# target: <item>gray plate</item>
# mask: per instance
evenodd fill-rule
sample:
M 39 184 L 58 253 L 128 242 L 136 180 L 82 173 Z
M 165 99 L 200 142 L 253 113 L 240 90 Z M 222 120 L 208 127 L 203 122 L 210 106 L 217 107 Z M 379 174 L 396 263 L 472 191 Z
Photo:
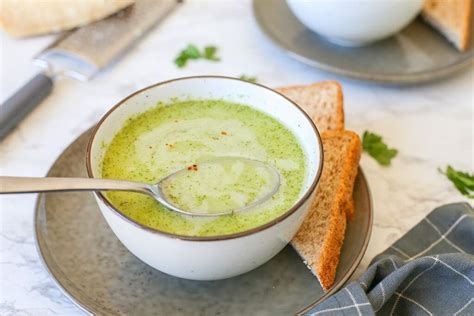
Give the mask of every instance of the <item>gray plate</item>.
M 293 314 L 319 302 L 326 296 L 318 282 L 291 247 L 287 247 L 269 262 L 261 267 L 241 276 L 221 281 L 203 282 L 185 280 L 166 275 L 144 264 L 129 252 L 118 240 L 107 225 L 90 193 L 39 194 L 35 216 L 35 227 L 37 246 L 46 268 L 57 284 L 70 299 L 85 310 L 100 315 L 229 315 L 286 315 Z M 364 175 L 360 172 L 356 182 L 354 196 L 356 204 L 356 214 L 354 219 L 348 223 L 345 240 L 337 273 L 335 285 L 331 292 L 341 287 L 354 271 L 366 250 L 372 224 L 372 214 L 370 196 Z M 86 177 L 85 153 L 89 132 L 86 132 L 65 150 L 52 167 L 48 176 L 74 177 Z
M 253 6 L 256 19 L 262 29 L 274 43 L 281 47 L 291 56 L 305 63 L 320 69 L 349 77 L 386 83 L 392 83 L 405 84 L 433 80 L 467 67 L 472 61 L 474 53 L 473 45 L 464 53 L 459 52 L 441 35 L 419 19 L 415 21 L 399 33 L 389 38 L 365 47 L 352 48 L 342 47 L 331 43 L 324 38 L 306 28 L 292 13 L 284 0 L 254 0 Z

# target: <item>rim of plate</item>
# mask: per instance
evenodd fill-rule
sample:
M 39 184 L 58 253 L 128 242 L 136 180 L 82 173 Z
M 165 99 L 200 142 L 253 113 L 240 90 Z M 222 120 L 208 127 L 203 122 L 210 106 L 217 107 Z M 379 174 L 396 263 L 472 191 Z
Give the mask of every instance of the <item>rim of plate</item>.
M 308 188 L 303 191 L 303 195 L 286 211 L 281 215 L 266 223 L 253 228 L 232 234 L 211 236 L 189 236 L 171 233 L 159 230 L 142 224 L 128 216 L 113 206 L 105 196 L 100 192 L 94 193 L 113 213 L 134 226 L 144 230 L 171 238 L 189 241 L 203 241 L 203 242 L 228 240 L 248 236 L 263 231 L 283 221 L 297 211 L 311 196 L 320 180 L 323 166 L 324 155 L 321 136 L 314 122 L 304 110 L 294 102 L 282 94 L 272 89 L 261 84 L 250 82 L 233 77 L 209 75 L 202 75 L 200 76 L 192 76 L 176 78 L 151 85 L 141 89 L 131 94 L 118 102 L 109 110 L 102 117 L 93 129 L 88 142 L 86 153 L 86 167 L 88 177 L 94 178 L 91 163 L 92 160 L 91 155 L 92 145 L 96 135 L 101 126 L 114 111 L 130 99 L 150 89 L 163 85 L 178 81 L 182 81 L 196 79 L 212 79 L 233 80 L 256 86 L 274 93 L 288 102 L 301 112 L 312 128 L 317 140 L 319 149 L 319 160 L 318 169 Z
M 474 62 L 474 51 L 464 59 L 456 63 L 447 65 L 437 69 L 420 71 L 407 74 L 400 73 L 396 74 L 367 73 L 350 70 L 329 65 L 304 56 L 296 52 L 279 40 L 277 35 L 269 29 L 267 27 L 262 18 L 261 10 L 257 4 L 258 0 L 253 0 L 253 11 L 257 22 L 260 28 L 263 32 L 270 39 L 273 44 L 281 49 L 292 58 L 297 60 L 303 63 L 319 69 L 325 71 L 355 79 L 359 79 L 386 84 L 407 84 L 425 82 L 438 79 L 460 70 Z

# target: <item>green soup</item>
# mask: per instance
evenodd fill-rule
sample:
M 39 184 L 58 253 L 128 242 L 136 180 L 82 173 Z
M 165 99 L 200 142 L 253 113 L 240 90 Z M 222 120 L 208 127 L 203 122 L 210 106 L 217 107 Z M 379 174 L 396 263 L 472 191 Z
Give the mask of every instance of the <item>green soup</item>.
M 107 197 L 112 204 L 129 217 L 147 226 L 166 232 L 191 236 L 208 236 L 232 234 L 262 225 L 281 215 L 295 203 L 303 187 L 305 178 L 306 160 L 301 146 L 292 132 L 274 118 L 245 105 L 219 100 L 188 100 L 174 102 L 170 104 L 159 104 L 150 110 L 128 119 L 124 126 L 115 136 L 106 149 L 102 163 L 102 177 L 156 183 L 166 176 L 184 168 L 199 169 L 200 164 L 221 157 L 242 157 L 264 162 L 275 167 L 279 172 L 281 185 L 277 193 L 270 199 L 257 207 L 230 215 L 215 217 L 202 217 L 181 215 L 167 209 L 146 195 L 126 192 L 108 192 Z M 198 209 L 207 207 L 207 203 L 233 205 L 246 200 L 246 190 L 258 188 L 265 185 L 264 177 L 255 170 L 236 165 L 230 165 L 221 170 L 209 170 L 205 180 L 222 179 L 226 181 L 226 185 L 218 188 L 196 184 L 190 175 L 188 183 L 181 183 L 177 198 Z M 190 191 L 196 199 L 189 200 L 185 194 Z

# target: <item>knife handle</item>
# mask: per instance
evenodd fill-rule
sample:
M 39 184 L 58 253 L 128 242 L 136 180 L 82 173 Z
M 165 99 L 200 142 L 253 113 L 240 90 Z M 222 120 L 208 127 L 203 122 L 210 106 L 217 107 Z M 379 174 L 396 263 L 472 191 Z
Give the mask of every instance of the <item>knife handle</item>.
M 52 90 L 53 86 L 53 79 L 44 73 L 40 73 L 35 76 L 2 104 L 0 106 L 0 140 L 2 140 L 22 119 L 48 96 Z

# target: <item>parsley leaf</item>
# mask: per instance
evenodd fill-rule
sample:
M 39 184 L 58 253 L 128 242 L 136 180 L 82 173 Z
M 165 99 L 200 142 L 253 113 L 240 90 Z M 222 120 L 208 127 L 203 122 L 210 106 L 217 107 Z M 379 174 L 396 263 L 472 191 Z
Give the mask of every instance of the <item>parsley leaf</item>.
M 189 44 L 183 51 L 186 56 L 187 56 L 191 59 L 198 59 L 201 55 L 198 48 L 194 45 L 193 44 Z
M 217 61 L 221 60 L 217 57 L 215 55 L 217 51 L 217 47 L 213 46 L 206 46 L 204 49 L 204 58 L 208 60 Z
M 201 55 L 198 49 L 195 45 L 191 44 L 189 44 L 186 48 L 182 50 L 175 60 L 175 64 L 180 68 L 184 67 L 189 59 L 198 59 Z
M 175 59 L 174 62 L 179 68 L 183 68 L 187 64 L 188 60 L 195 60 L 200 58 L 215 61 L 219 61 L 220 59 L 214 55 L 217 53 L 217 47 L 213 46 L 207 46 L 204 48 L 204 52 L 201 53 L 197 46 L 193 44 L 189 44 L 186 48 L 181 51 Z
M 449 165 L 448 164 L 445 171 L 438 169 L 441 173 L 447 176 L 447 178 L 451 181 L 461 194 L 470 198 L 474 198 L 474 174 L 470 174 L 466 172 L 463 172 L 456 170 Z
M 395 157 L 398 152 L 396 149 L 390 148 L 384 143 L 382 137 L 374 133 L 369 132 L 365 131 L 363 135 L 363 139 L 362 142 L 364 151 L 365 151 L 377 161 L 380 165 L 387 166 L 391 165 L 391 159 Z
M 254 76 L 241 75 L 239 78 L 239 79 L 253 83 L 256 83 L 257 82 L 257 78 Z

